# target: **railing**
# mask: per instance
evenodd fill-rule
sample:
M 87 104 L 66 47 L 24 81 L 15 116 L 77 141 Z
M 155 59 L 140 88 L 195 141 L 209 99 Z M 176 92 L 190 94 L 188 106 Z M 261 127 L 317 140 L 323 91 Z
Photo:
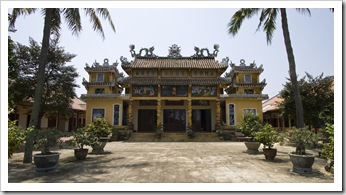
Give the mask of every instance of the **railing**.
M 96 85 L 110 86 L 114 86 L 115 84 L 115 82 L 83 82 L 83 85 L 89 86 Z
M 81 97 L 82 99 L 91 98 L 125 98 L 125 99 L 129 98 L 129 94 L 82 94 Z
M 256 98 L 267 99 L 269 98 L 267 94 L 220 94 L 220 98 Z

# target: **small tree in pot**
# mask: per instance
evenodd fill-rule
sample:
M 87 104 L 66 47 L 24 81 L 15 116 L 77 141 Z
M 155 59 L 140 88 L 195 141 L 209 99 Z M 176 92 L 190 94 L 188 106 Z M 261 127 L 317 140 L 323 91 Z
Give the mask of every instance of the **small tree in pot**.
M 45 130 L 38 130 L 36 136 L 35 142 L 35 146 L 36 148 L 40 148 L 42 149 L 41 153 L 32 155 L 34 156 L 34 162 L 36 166 L 36 171 L 39 172 L 47 172 L 55 170 L 57 166 L 57 164 L 60 154 L 59 152 L 52 152 L 50 151 L 50 147 L 55 146 L 59 143 L 61 143 L 61 142 L 60 138 L 65 136 L 65 133 L 59 130 L 55 129 L 47 129 Z
M 259 142 L 263 144 L 263 153 L 266 159 L 269 160 L 273 160 L 275 157 L 277 153 L 277 149 L 275 148 L 271 148 L 273 147 L 275 143 L 279 141 L 278 137 L 278 133 L 274 130 L 270 124 L 265 124 L 262 128 L 260 132 L 257 133 L 255 137 Z
M 86 157 L 88 153 L 89 148 L 84 148 L 84 146 L 90 146 L 95 144 L 99 144 L 98 139 L 95 135 L 95 134 L 89 132 L 84 128 L 79 128 L 73 136 L 74 136 L 72 140 L 71 141 L 73 145 L 78 147 L 78 149 L 74 149 L 74 153 L 75 157 L 79 160 L 84 160 Z
M 314 162 L 314 156 L 311 154 L 307 154 L 306 151 L 306 147 L 308 146 L 312 146 L 317 142 L 318 136 L 318 135 L 314 133 L 307 128 L 294 128 L 286 132 L 284 138 L 286 138 L 289 142 L 294 143 L 295 143 L 296 147 L 295 152 L 292 152 L 289 154 L 291 161 L 293 165 L 293 172 L 302 173 L 311 173 L 312 171 L 312 166 Z
M 97 153 L 95 154 L 101 153 L 104 151 L 103 149 L 105 146 L 112 132 L 112 128 L 104 118 L 100 117 L 98 118 L 94 118 L 92 123 L 88 124 L 86 127 L 86 132 L 90 133 L 91 134 L 97 138 L 98 144 L 92 144 L 91 146 L 93 149 L 92 153 Z
M 241 123 L 236 127 L 237 131 L 239 131 L 244 134 L 244 136 L 251 138 L 248 140 L 250 141 L 245 141 L 245 144 L 248 150 L 246 151 L 249 153 L 257 153 L 260 145 L 260 142 L 256 141 L 255 138 L 256 134 L 261 130 L 263 126 L 259 116 L 251 114 L 245 114 L 243 119 Z

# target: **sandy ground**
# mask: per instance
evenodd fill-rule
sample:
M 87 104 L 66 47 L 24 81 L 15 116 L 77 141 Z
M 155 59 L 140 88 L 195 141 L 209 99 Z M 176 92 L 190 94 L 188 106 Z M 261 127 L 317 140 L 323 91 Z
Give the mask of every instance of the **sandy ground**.
M 39 173 L 35 171 L 35 165 L 30 163 L 22 164 L 23 153 L 15 153 L 8 163 L 8 183 L 15 183 L 124 183 L 334 183 L 333 174 L 325 171 L 326 160 L 316 157 L 313 167 L 313 172 L 309 174 L 298 174 L 291 171 L 292 165 L 289 159 L 288 153 L 293 151 L 294 147 L 274 145 L 279 150 L 275 160 L 271 161 L 265 160 L 264 156 L 261 152 L 257 154 L 247 154 L 244 143 L 238 142 L 108 142 L 105 148 L 105 153 L 97 155 L 89 153 L 86 160 L 76 160 L 74 156 L 74 152 L 72 148 L 68 147 L 58 150 L 61 154 L 58 165 L 58 168 L 54 171 L 46 173 Z M 314 151 L 308 151 L 316 155 L 318 154 Z

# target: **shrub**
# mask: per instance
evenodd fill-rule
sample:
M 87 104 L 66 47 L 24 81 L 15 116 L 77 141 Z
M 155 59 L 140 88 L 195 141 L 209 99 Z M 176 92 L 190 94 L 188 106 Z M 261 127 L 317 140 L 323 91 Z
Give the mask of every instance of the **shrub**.
M 42 130 L 38 130 L 36 131 L 36 135 L 35 142 L 36 140 L 35 147 L 38 148 L 42 147 L 42 149 L 41 153 L 44 154 L 50 154 L 50 147 L 54 146 L 59 143 L 61 142 L 60 138 L 66 136 L 66 132 L 61 131 L 57 129 L 46 129 Z
M 24 130 L 20 128 L 15 124 L 17 122 L 15 121 L 10 121 L 9 119 L 8 124 L 8 158 L 11 158 L 13 154 L 19 147 L 24 141 L 26 137 L 27 133 L 33 130 L 33 128 L 29 128 L 25 130 Z
M 324 144 L 323 147 L 322 152 L 326 157 L 327 159 L 334 160 L 334 124 L 326 124 L 326 128 L 325 129 L 326 131 L 329 135 L 328 140 L 329 142 Z
M 270 124 L 266 124 L 261 128 L 260 132 L 257 133 L 255 137 L 257 141 L 261 142 L 264 146 L 264 148 L 268 147 L 269 149 L 273 147 L 276 141 L 277 143 L 278 139 L 279 141 L 277 132 L 274 130 Z
M 71 140 L 73 145 L 77 146 L 78 148 L 83 149 L 84 146 L 90 146 L 98 143 L 98 139 L 95 135 L 91 133 L 86 131 L 85 128 L 79 128 L 73 136 L 74 136 L 72 140 Z
M 283 134 L 283 139 L 287 139 L 289 142 L 297 144 L 296 145 L 296 154 L 304 155 L 306 154 L 305 147 L 308 146 L 312 146 L 317 142 L 318 136 L 318 135 L 311 131 L 307 128 L 299 128 L 299 129 L 294 127 L 293 129 L 289 130 Z
M 112 132 L 112 128 L 104 118 L 100 117 L 98 118 L 94 118 L 93 122 L 87 125 L 86 128 L 86 132 L 93 134 L 98 138 L 103 137 L 108 137 Z
M 236 127 L 236 129 L 244 134 L 244 136 L 251 137 L 251 140 L 255 139 L 255 136 L 260 130 L 263 126 L 261 121 L 259 117 L 257 115 L 249 114 L 245 114 L 243 119 L 241 123 Z

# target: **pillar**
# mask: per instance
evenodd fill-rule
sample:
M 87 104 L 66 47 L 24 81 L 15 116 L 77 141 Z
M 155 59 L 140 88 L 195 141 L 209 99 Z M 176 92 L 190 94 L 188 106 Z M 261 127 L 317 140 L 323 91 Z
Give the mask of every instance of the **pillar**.
M 161 124 L 162 119 L 161 108 L 161 100 L 157 100 L 157 127 L 159 127 L 163 124 Z
M 219 130 L 220 129 L 221 121 L 221 112 L 220 101 L 218 98 L 216 101 L 216 122 L 215 126 L 216 130 Z
M 133 130 L 132 116 L 133 114 L 133 100 L 130 100 L 129 103 L 128 110 L 129 108 L 128 113 L 128 126 L 129 130 Z
M 188 127 L 192 127 L 192 104 L 191 99 L 188 100 L 188 104 L 187 117 Z

